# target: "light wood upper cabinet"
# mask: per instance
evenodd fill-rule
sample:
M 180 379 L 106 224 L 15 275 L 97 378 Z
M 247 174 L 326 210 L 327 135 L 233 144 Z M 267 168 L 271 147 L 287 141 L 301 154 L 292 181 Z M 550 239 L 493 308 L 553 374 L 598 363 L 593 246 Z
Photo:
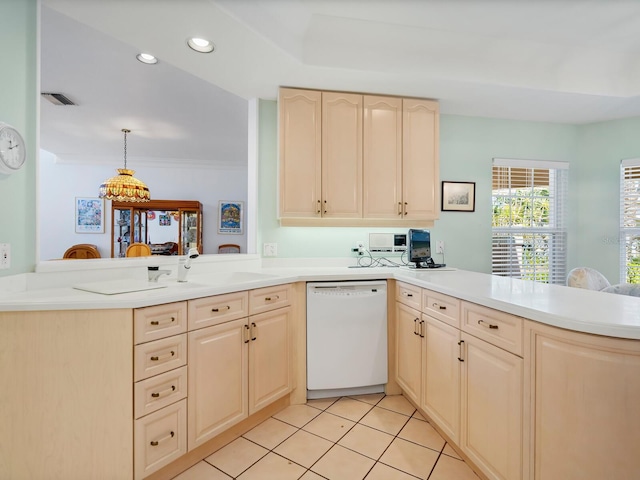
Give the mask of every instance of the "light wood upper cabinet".
M 290 218 L 301 217 L 312 218 L 321 215 L 321 163 L 322 93 L 318 91 L 282 88 L 279 94 L 279 113 L 280 195 L 280 216 Z
M 402 215 L 402 99 L 394 97 L 385 97 L 365 95 L 364 100 L 364 184 L 364 217 L 369 218 L 396 219 Z
M 362 95 L 332 92 L 322 92 L 322 216 L 329 218 L 362 218 L 362 105 L 363 99 Z
M 438 140 L 439 136 L 439 108 L 438 103 L 434 101 L 414 99 L 403 99 L 403 170 L 402 174 L 403 192 L 403 217 L 408 220 L 434 220 L 438 218 L 439 180 Z
M 280 225 L 349 226 L 404 226 L 421 227 L 430 226 L 438 216 L 439 182 L 438 151 L 439 107 L 436 101 L 335 92 L 323 92 L 282 88 L 279 95 Z

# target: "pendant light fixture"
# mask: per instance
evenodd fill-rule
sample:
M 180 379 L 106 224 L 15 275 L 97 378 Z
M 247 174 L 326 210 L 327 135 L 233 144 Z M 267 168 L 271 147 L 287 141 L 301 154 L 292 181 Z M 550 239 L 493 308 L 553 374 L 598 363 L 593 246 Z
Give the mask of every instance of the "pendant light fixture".
M 128 129 L 122 129 L 124 136 L 124 169 L 117 169 L 119 174 L 107 180 L 100 185 L 99 192 L 99 197 L 122 202 L 146 202 L 150 201 L 150 193 L 148 187 L 141 181 L 133 177 L 134 171 L 127 169 L 127 135 L 131 131 Z

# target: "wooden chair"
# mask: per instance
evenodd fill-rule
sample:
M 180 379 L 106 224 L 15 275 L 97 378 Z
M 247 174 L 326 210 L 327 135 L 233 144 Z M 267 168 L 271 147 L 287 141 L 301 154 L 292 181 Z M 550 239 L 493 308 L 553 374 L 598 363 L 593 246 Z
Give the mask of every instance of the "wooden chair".
M 126 251 L 126 257 L 132 257 L 151 256 L 151 249 L 149 245 L 144 243 L 133 243 L 129 245 Z
M 73 246 L 66 250 L 63 256 L 63 259 L 86 259 L 101 258 L 101 256 L 96 245 L 88 244 L 78 244 Z
M 240 246 L 236 244 L 223 244 L 218 246 L 218 253 L 221 254 L 236 253 L 240 253 Z

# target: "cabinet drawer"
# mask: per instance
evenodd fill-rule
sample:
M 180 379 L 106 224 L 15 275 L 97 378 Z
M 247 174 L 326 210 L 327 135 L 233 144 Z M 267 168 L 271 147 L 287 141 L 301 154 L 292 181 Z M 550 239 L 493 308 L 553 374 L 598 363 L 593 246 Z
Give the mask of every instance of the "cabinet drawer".
M 396 282 L 396 300 L 421 312 L 422 308 L 421 296 L 422 288 L 400 282 Z
M 244 317 L 248 315 L 248 292 L 244 291 L 191 300 L 188 301 L 188 323 L 189 330 L 192 330 L 222 323 Z
M 462 302 L 462 330 L 510 352 L 522 357 L 523 343 L 523 323 L 522 318 L 471 303 L 466 302 Z
M 136 419 L 160 409 L 187 396 L 187 366 L 178 368 L 136 383 L 134 386 L 134 416 Z
M 456 328 L 460 328 L 460 308 L 461 302 L 459 299 L 428 290 L 423 290 L 422 300 L 423 308 L 423 312 L 448 324 Z
M 135 480 L 142 479 L 178 458 L 187 452 L 187 438 L 186 421 L 187 415 L 186 398 L 135 421 L 134 435 L 135 455 Z
M 160 305 L 136 309 L 134 311 L 134 343 L 138 344 L 183 333 L 187 331 L 187 302 L 177 302 L 173 303 Z
M 134 346 L 134 381 L 139 381 L 150 377 L 186 365 L 187 359 L 187 333 Z
M 249 292 L 249 311 L 250 315 L 261 313 L 290 305 L 291 301 L 291 285 L 287 284 L 253 290 Z

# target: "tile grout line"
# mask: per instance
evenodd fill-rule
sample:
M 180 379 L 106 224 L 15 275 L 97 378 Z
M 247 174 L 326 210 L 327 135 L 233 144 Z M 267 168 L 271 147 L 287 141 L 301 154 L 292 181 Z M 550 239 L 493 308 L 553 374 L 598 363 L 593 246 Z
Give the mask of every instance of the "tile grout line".
M 303 404 L 321 412 L 300 427 L 274 416 L 269 417 L 286 425 L 293 426 L 296 430 L 281 441 L 272 448 L 268 448 L 244 436 L 247 432 L 239 437 L 262 448 L 266 448 L 267 452 L 234 477 L 229 476 L 234 479 L 238 478 L 263 459 L 270 453 L 274 454 L 283 459 L 305 469 L 300 478 L 309 471 L 321 477 L 326 478 L 311 469 L 337 445 L 354 453 L 374 461 L 374 463 L 363 478 L 370 474 L 377 462 L 414 478 L 421 478 L 380 461 L 382 457 L 396 439 L 400 439 L 409 443 L 438 452 L 438 456 L 432 467 L 427 479 L 431 476 L 439 460 L 443 454 L 450 457 L 443 453 L 447 443 L 443 438 L 444 444 L 439 451 L 416 442 L 399 437 L 400 434 L 418 410 L 414 408 L 412 413 L 408 415 L 392 409 L 383 407 L 379 405 L 387 395 L 383 395 L 376 403 L 365 402 L 359 399 L 347 396 L 337 398 L 324 409 L 307 404 Z M 392 435 L 388 432 L 359 422 L 377 407 L 396 414 L 407 417 L 405 421 L 384 450 L 377 458 L 372 458 L 348 447 L 338 444 L 357 424 L 385 434 Z M 307 433 L 332 443 L 331 447 L 323 454 L 308 468 L 274 450 L 301 430 Z M 322 413 L 326 413 L 342 420 L 346 420 L 355 423 L 335 441 L 326 438 L 303 429 L 319 417 Z M 345 397 L 362 403 L 370 407 L 365 414 L 361 416 L 359 420 L 355 422 L 351 419 L 328 411 L 328 409 Z M 229 474 L 204 459 L 207 464 L 226 475 Z M 424 421 L 427 425 L 431 425 L 426 419 L 422 420 L 416 418 L 416 420 Z

